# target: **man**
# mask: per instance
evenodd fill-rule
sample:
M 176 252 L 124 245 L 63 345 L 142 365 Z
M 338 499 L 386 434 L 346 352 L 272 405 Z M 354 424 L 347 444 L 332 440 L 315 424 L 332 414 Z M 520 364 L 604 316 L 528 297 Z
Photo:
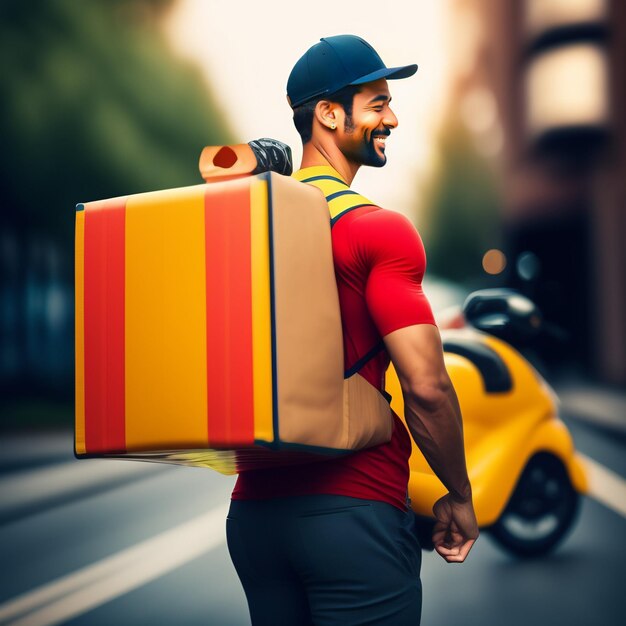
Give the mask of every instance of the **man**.
M 333 253 L 343 322 L 346 370 L 358 363 L 360 374 L 382 391 L 390 357 L 399 375 L 405 402 L 405 416 L 411 435 L 449 492 L 433 506 L 437 520 L 433 533 L 434 548 L 448 562 L 463 562 L 478 535 L 464 455 L 462 425 L 457 398 L 445 369 L 440 336 L 421 286 L 425 265 L 425 253 L 417 231 L 403 215 L 380 208 L 348 189 L 361 165 L 380 167 L 386 163 L 386 140 L 399 123 L 391 108 L 387 80 L 410 77 L 418 66 L 387 68 L 373 48 L 359 37 L 344 35 L 325 38 L 308 50 L 292 69 L 286 90 L 303 143 L 302 169 L 293 176 L 323 189 L 332 212 L 333 203 L 346 202 L 349 208 L 332 227 Z M 242 473 L 237 481 L 227 522 L 228 547 L 247 596 L 253 625 L 340 625 L 375 624 L 392 626 L 419 625 L 421 610 L 421 552 L 413 530 L 414 516 L 406 501 L 411 443 L 403 423 L 395 416 L 391 442 L 335 459 L 299 466 Z

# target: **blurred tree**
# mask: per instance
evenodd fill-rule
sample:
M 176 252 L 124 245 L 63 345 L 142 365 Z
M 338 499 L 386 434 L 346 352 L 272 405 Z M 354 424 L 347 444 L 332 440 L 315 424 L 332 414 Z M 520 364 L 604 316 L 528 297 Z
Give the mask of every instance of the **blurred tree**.
M 198 69 L 173 56 L 158 28 L 158 21 L 171 2 L 167 0 L 83 0 L 77 3 L 70 0 L 10 0 L 0 3 L 0 132 L 4 142 L 0 167 L 2 213 L 18 231 L 41 232 L 70 246 L 73 236 L 73 207 L 77 202 L 201 182 L 196 163 L 201 149 L 206 144 L 227 142 L 233 137 L 204 85 Z
M 232 134 L 196 67 L 173 56 L 159 27 L 171 0 L 29 0 L 4 0 L 0 4 L 0 134 L 3 143 L 0 158 L 0 404 L 13 398 L 71 399 L 73 387 L 73 271 L 75 203 L 202 182 L 197 161 L 203 145 L 232 142 Z
M 493 168 L 477 150 L 473 138 L 456 112 L 450 112 L 439 133 L 438 148 L 439 157 L 438 164 L 425 189 L 425 200 L 426 216 L 423 231 L 427 249 L 429 272 L 448 279 L 466 284 L 472 287 L 489 284 L 491 278 L 482 270 L 482 258 L 486 251 L 500 246 L 501 234 L 499 200 Z

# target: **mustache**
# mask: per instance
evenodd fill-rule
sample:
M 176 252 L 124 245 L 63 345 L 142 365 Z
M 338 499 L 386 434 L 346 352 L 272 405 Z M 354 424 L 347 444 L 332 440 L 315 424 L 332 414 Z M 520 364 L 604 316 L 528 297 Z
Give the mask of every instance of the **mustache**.
M 372 138 L 377 137 L 386 137 L 390 136 L 391 132 L 390 130 L 386 129 L 384 130 L 378 131 L 374 131 L 370 134 Z

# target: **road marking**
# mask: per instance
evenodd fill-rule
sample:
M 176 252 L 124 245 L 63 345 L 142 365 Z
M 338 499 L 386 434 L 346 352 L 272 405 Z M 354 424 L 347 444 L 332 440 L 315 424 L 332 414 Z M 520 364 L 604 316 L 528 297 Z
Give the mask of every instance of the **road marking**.
M 608 469 L 591 458 L 579 453 L 582 458 L 585 465 L 589 486 L 589 491 L 588 495 L 594 498 L 606 506 L 626 518 L 626 480 L 616 473 Z
M 149 582 L 177 568 L 225 542 L 225 520 L 228 509 L 227 503 L 176 527 L 67 575 L 43 585 L 0 605 L 0 624 L 11 624 L 15 626 L 51 626 L 75 617 Z
M 0 605 L 0 624 L 11 624 L 15 626 L 53 626 L 91 610 L 115 598 L 131 591 L 177 568 L 222 544 L 225 540 L 224 528 L 228 507 L 227 503 L 176 527 L 28 592 Z M 581 454 L 589 482 L 589 496 L 626 518 L 626 480 L 587 456 Z

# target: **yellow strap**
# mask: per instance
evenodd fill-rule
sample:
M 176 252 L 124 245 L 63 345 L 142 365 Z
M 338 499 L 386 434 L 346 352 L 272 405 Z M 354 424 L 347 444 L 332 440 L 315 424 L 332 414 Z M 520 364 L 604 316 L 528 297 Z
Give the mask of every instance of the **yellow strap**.
M 331 176 L 340 179 L 347 185 L 344 178 L 333 168 L 330 166 L 313 166 L 311 167 L 303 168 L 291 175 L 297 180 L 301 181 L 308 178 L 319 176 Z
M 331 220 L 335 220 L 343 213 L 359 206 L 375 204 L 363 196 L 355 193 L 348 193 L 328 200 L 329 196 L 344 191 L 350 191 L 350 188 L 338 172 L 333 168 L 329 166 L 314 166 L 312 167 L 304 168 L 294 173 L 293 176 L 296 180 L 305 181 L 309 184 L 318 187 L 327 198 Z
M 343 183 L 336 182 L 335 180 L 323 179 L 318 179 L 311 182 L 307 184 L 318 187 L 326 197 L 332 194 L 340 191 L 349 189 L 349 187 Z
M 364 205 L 372 205 L 373 203 L 363 196 L 359 194 L 351 194 L 343 196 L 335 198 L 329 202 L 328 201 L 331 220 L 335 220 L 340 214 L 357 207 Z

